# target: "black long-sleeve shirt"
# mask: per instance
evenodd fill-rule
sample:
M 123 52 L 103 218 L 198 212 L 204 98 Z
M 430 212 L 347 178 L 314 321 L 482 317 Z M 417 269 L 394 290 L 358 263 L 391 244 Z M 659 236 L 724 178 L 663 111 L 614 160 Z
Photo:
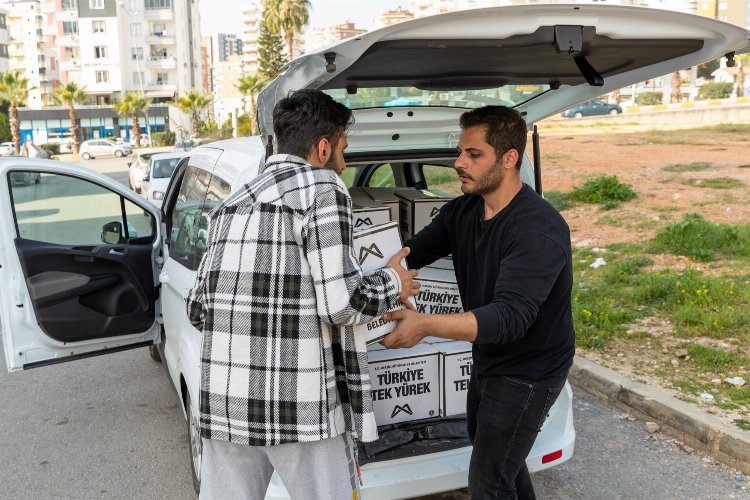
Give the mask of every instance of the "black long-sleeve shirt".
M 572 260 L 569 228 L 562 216 L 526 184 L 505 208 L 489 220 L 483 221 L 484 202 L 480 196 L 464 195 L 449 202 L 426 228 L 405 243 L 412 249 L 407 259 L 411 268 L 420 268 L 452 253 L 457 281 L 464 309 L 473 313 L 477 319 L 478 331 L 473 347 L 474 369 L 479 376 L 513 376 L 533 380 L 538 380 L 561 375 L 572 365 L 575 348 L 575 336 L 571 312 Z

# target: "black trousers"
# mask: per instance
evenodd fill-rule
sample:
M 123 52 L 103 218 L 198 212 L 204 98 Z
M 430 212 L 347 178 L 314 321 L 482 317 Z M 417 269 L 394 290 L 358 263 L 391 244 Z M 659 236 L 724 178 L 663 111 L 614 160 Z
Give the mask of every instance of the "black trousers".
M 473 446 L 469 472 L 469 488 L 473 500 L 508 499 L 532 500 L 536 498 L 530 476 L 525 461 L 551 407 L 558 397 L 565 384 L 567 374 L 539 381 L 524 380 L 511 377 L 481 377 L 472 372 L 467 397 L 468 434 Z

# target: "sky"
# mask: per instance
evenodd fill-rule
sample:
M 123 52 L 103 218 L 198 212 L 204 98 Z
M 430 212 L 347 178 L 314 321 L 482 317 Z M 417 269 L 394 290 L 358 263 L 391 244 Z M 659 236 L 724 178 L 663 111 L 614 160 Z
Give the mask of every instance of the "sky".
M 365 29 L 372 29 L 372 19 L 381 12 L 401 6 L 406 9 L 410 8 L 411 0 L 311 0 L 310 21 L 309 27 L 318 28 L 353 20 L 358 28 Z M 201 36 L 217 33 L 225 33 L 241 35 L 244 27 L 242 9 L 250 3 L 248 0 L 199 0 L 199 4 L 201 20 Z

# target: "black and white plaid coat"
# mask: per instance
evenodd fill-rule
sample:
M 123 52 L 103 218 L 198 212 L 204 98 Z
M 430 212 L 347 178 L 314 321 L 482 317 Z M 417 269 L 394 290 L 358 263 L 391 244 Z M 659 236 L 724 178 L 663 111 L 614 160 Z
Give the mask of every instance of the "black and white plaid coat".
M 268 159 L 265 172 L 230 196 L 209 215 L 209 243 L 198 270 L 196 283 L 188 298 L 188 315 L 203 334 L 201 366 L 200 417 L 202 437 L 255 446 L 314 441 L 339 435 L 348 430 L 365 443 L 378 438 L 372 405 L 365 340 L 343 325 L 361 324 L 381 315 L 397 304 L 401 286 L 397 273 L 387 268 L 365 276 L 353 252 L 351 202 L 346 187 L 333 170 L 312 167 L 297 156 L 275 155 Z

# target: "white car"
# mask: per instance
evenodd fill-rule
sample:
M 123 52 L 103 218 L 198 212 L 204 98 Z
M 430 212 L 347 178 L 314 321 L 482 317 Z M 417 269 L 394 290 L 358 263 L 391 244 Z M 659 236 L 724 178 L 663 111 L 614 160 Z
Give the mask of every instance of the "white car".
M 161 206 L 172 175 L 179 161 L 186 155 L 180 152 L 164 152 L 152 154 L 149 159 L 148 167 L 143 174 L 141 181 L 141 194 L 147 199 L 156 205 Z
M 129 187 L 137 193 L 141 193 L 141 187 L 143 176 L 148 168 L 151 156 L 154 154 L 159 153 L 171 152 L 173 148 L 163 149 L 139 149 L 135 154 L 133 161 L 128 163 L 129 171 Z
M 0 143 L 0 156 L 10 156 L 14 155 L 15 151 L 14 143 L 12 142 L 4 142 Z
M 0 286 L 0 313 L 8 370 L 20 370 L 148 345 L 154 357 L 163 360 L 187 420 L 194 485 L 199 489 L 201 450 L 198 417 L 201 335 L 188 321 L 184 302 L 207 242 L 206 212 L 261 171 L 271 140 L 271 108 L 289 89 L 320 88 L 353 107 L 356 121 L 349 133 L 345 179 L 354 186 L 380 185 L 425 188 L 444 180 L 457 154 L 458 118 L 465 108 L 495 102 L 510 103 L 523 113 L 531 131 L 536 122 L 580 102 L 619 88 L 748 49 L 749 31 L 708 18 L 658 10 L 583 4 L 579 5 L 529 5 L 465 11 L 414 20 L 368 33 L 299 58 L 258 96 L 261 137 L 242 138 L 202 145 L 190 151 L 178 164 L 160 209 L 104 175 L 61 162 L 15 158 L 0 160 Z M 470 450 L 462 417 L 438 417 L 382 427 L 379 446 L 362 447 L 362 499 L 406 498 L 466 487 Z M 531 472 L 563 463 L 572 456 L 575 440 L 570 386 L 565 386 L 526 461 Z M 526 156 L 521 179 L 541 192 L 540 140 L 533 134 L 534 162 Z M 44 189 L 8 185 L 9 172 L 41 172 Z M 284 487 L 274 475 L 266 498 L 287 498 Z M 388 103 L 416 93 L 422 96 L 379 107 L 381 95 Z
M 129 145 L 116 143 L 107 139 L 96 139 L 92 140 L 88 140 L 81 143 L 79 151 L 80 157 L 85 160 L 88 160 L 93 158 L 110 156 L 119 157 L 128 156 L 132 153 L 132 149 Z

